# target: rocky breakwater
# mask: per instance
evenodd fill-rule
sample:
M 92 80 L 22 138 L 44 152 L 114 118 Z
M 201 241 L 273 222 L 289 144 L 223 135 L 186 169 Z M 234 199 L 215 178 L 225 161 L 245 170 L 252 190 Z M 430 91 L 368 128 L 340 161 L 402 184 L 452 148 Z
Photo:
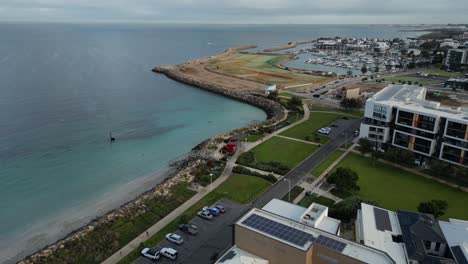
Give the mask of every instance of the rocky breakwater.
M 177 66 L 162 66 L 153 68 L 153 72 L 165 74 L 168 77 L 172 79 L 183 83 L 228 97 L 261 108 L 267 113 L 268 119 L 263 124 L 259 124 L 256 126 L 263 125 L 270 125 L 282 121 L 286 118 L 287 114 L 282 106 L 278 103 L 268 99 L 264 96 L 252 94 L 245 91 L 238 91 L 226 88 L 220 85 L 215 84 L 196 79 L 182 72 L 177 68 L 181 66 L 175 65 Z

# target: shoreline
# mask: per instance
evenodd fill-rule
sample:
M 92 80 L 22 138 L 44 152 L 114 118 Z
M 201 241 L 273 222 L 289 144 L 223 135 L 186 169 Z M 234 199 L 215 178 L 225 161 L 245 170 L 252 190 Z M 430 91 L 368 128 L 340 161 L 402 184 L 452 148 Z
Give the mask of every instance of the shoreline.
M 76 240 L 92 231 L 98 226 L 115 220 L 124 215 L 139 213 L 145 210 L 141 206 L 143 202 L 154 198 L 159 195 L 166 196 L 170 187 L 178 183 L 186 181 L 190 183 L 192 179 L 190 173 L 194 168 L 205 161 L 199 158 L 188 158 L 177 166 L 167 170 L 161 178 L 159 183 L 127 202 L 98 216 L 87 223 L 63 236 L 54 242 L 42 247 L 34 252 L 19 260 L 8 259 L 22 264 L 31 263 L 43 263 L 40 261 L 52 254 L 56 251 L 65 247 L 66 243 Z M 152 71 L 156 73 L 160 73 L 165 75 L 169 78 L 179 82 L 242 102 L 258 108 L 264 111 L 267 115 L 267 119 L 256 124 L 252 124 L 223 133 L 214 136 L 194 146 L 191 150 L 197 150 L 205 155 L 213 155 L 215 151 L 209 149 L 216 144 L 216 140 L 228 138 L 234 134 L 264 126 L 270 126 L 283 121 L 287 118 L 287 113 L 279 103 L 270 100 L 259 94 L 255 95 L 245 91 L 233 91 L 223 87 L 222 85 L 217 85 L 206 83 L 192 79 L 174 70 L 173 66 L 166 66 L 164 67 L 155 67 Z M 211 59 L 215 57 L 247 49 L 255 48 L 256 46 L 251 45 L 234 48 L 229 48 L 223 53 L 211 56 L 205 59 Z M 189 63 L 200 61 L 204 59 L 197 59 Z

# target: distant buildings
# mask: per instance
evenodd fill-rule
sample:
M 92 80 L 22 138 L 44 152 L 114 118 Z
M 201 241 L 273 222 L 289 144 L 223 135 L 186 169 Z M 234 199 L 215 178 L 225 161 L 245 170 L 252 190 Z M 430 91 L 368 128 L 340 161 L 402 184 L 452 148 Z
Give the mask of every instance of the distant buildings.
M 454 70 L 458 69 L 462 66 L 468 64 L 468 49 L 450 49 L 448 51 L 445 63 L 448 69 Z
M 409 85 L 389 85 L 366 101 L 364 119 L 360 128 L 360 137 L 370 139 L 378 148 L 386 149 L 390 146 L 405 149 L 413 152 L 420 161 L 432 158 L 440 159 L 457 165 L 468 166 L 468 109 L 464 108 L 453 109 L 441 106 L 439 102 L 425 101 L 426 89 L 422 87 Z
M 451 78 L 446 81 L 444 85 L 445 88 L 458 89 L 468 91 L 468 77 L 465 76 L 465 78 Z
M 443 231 L 437 220 L 431 215 L 415 212 L 403 211 L 399 210 L 395 212 L 363 203 L 358 211 L 356 222 L 356 241 L 365 245 L 371 247 L 384 251 L 398 263 L 429 263 L 433 264 L 466 263 L 466 258 L 456 262 L 453 257 L 450 246 L 447 241 Z M 460 238 L 453 242 L 458 245 Z

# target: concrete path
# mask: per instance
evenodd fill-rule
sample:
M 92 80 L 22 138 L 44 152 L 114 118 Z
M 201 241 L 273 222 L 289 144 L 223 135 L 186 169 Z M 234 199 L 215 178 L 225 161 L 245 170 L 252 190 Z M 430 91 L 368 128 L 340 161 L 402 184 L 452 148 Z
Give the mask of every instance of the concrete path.
M 139 245 L 157 233 L 164 227 L 171 222 L 204 197 L 213 189 L 217 187 L 227 179 L 232 174 L 232 170 L 240 154 L 249 150 L 278 134 L 309 119 L 309 109 L 307 104 L 304 104 L 304 117 L 299 121 L 278 130 L 253 143 L 250 143 L 241 150 L 237 152 L 227 161 L 226 166 L 221 176 L 214 181 L 211 186 L 200 188 L 200 191 L 165 217 L 156 223 L 122 248 L 104 261 L 101 264 L 116 264 L 135 249 L 139 247 Z
M 241 166 L 246 168 L 254 172 L 257 172 L 261 174 L 266 175 L 270 174 L 274 176 L 278 179 L 284 176 L 282 175 L 266 171 L 261 170 L 254 168 L 243 165 L 239 165 L 237 166 Z
M 284 138 L 286 139 L 300 142 L 313 145 L 321 145 L 318 143 L 316 143 L 308 141 L 295 138 L 279 135 L 276 136 L 279 137 Z

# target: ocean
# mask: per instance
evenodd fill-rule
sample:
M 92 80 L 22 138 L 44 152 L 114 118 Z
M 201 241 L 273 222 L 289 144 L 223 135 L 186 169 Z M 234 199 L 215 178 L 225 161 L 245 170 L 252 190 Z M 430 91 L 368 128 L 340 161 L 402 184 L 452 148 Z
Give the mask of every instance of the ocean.
M 169 161 L 189 151 L 193 146 L 214 135 L 266 119 L 265 113 L 257 108 L 179 83 L 150 71 L 154 66 L 178 63 L 221 52 L 228 47 L 251 44 L 260 46 L 255 51 L 297 40 L 305 40 L 329 36 L 386 38 L 414 36 L 412 32 L 400 32 L 401 27 L 361 25 L 136 25 L 111 24 L 0 24 L 0 198 L 0 263 L 17 260 L 54 241 L 96 217 L 149 189 L 159 182 L 168 168 Z M 118 140 L 114 144 L 109 143 L 109 132 Z

